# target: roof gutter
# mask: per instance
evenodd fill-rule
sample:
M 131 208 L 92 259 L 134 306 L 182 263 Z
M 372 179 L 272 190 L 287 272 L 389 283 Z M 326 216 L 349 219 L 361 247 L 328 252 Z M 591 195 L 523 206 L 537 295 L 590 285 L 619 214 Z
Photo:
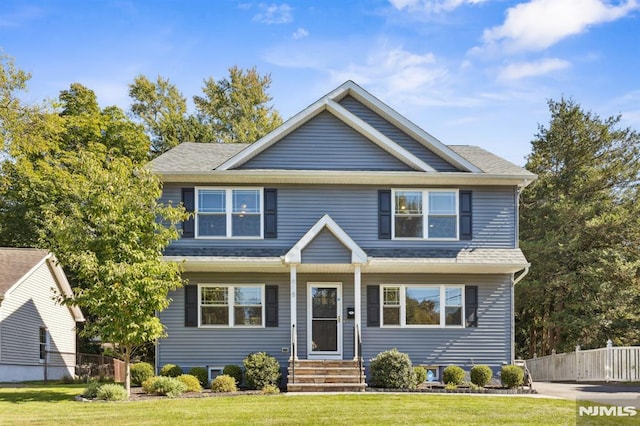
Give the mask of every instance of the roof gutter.
M 522 280 L 529 272 L 530 268 L 530 263 L 529 265 L 525 267 L 524 271 L 514 280 L 513 285 L 514 286 Z

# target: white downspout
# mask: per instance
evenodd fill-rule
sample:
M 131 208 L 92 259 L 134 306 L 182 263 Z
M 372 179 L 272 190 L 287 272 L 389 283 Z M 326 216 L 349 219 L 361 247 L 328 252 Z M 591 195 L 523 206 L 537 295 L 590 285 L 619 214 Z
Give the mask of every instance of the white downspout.
M 530 265 L 527 265 L 522 273 L 516 278 L 514 280 L 510 290 L 511 296 L 511 344 L 511 365 L 515 364 L 515 296 L 514 291 L 515 285 L 521 281 L 529 272 L 530 268 Z

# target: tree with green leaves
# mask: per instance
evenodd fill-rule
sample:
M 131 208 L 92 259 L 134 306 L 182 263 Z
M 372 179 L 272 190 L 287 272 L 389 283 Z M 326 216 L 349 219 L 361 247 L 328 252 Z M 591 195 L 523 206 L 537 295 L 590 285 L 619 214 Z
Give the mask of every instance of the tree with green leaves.
M 520 234 L 522 248 L 532 265 L 530 274 L 515 288 L 518 356 L 525 357 L 550 354 L 551 350 L 572 351 L 577 344 L 584 348 L 603 347 L 609 338 L 617 345 L 640 343 L 640 208 L 638 188 L 640 173 L 640 134 L 628 128 L 619 128 L 620 117 L 601 118 L 592 113 L 583 111 L 573 100 L 562 99 L 558 102 L 549 101 L 551 119 L 548 127 L 539 126 L 526 166 L 528 170 L 537 174 L 539 178 L 522 192 Z
M 75 298 L 61 301 L 79 306 L 89 319 L 81 333 L 114 344 L 126 364 L 126 385 L 129 390 L 129 361 L 136 348 L 163 336 L 164 329 L 155 313 L 168 306 L 167 292 L 183 284 L 178 264 L 162 261 L 162 251 L 178 235 L 175 225 L 187 217 L 182 206 L 160 205 L 161 181 L 145 167 L 149 142 L 141 126 L 131 122 L 121 110 L 115 107 L 99 108 L 94 92 L 76 83 L 61 93 L 57 105 L 36 107 L 24 106 L 16 93 L 26 87 L 27 76 L 15 70 L 11 61 L 5 60 L 0 70 L 0 95 L 7 109 L 0 111 L 5 154 L 0 171 L 0 242 L 13 246 L 34 246 L 47 249 L 55 253 L 74 285 Z
M 136 77 L 133 83 L 129 85 L 129 95 L 132 100 L 131 111 L 132 115 L 141 121 L 151 139 L 151 150 L 153 155 L 158 155 L 183 142 L 209 142 L 213 141 L 213 135 L 209 128 L 197 117 L 187 113 L 187 104 L 186 99 L 173 83 L 159 75 L 154 83 L 145 76 L 141 75 Z
M 235 65 L 229 69 L 229 77 L 217 81 L 211 77 L 204 81 L 203 96 L 194 96 L 193 100 L 197 110 L 204 123 L 208 125 L 212 131 L 215 142 L 234 143 L 253 143 L 283 123 L 282 118 L 269 104 L 272 99 L 267 92 L 271 82 L 270 75 L 261 76 L 254 67 L 245 71 Z

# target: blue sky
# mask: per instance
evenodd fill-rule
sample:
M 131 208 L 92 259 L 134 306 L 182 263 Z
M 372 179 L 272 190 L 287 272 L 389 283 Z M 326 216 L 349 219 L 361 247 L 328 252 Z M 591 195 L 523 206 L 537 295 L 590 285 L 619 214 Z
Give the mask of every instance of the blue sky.
M 445 143 L 478 145 L 523 166 L 539 124 L 546 125 L 549 120 L 547 100 L 568 97 L 602 117 L 623 114 L 623 124 L 640 131 L 640 0 L 347 0 L 264 2 L 220 0 L 216 1 L 122 0 L 1 0 L 0 5 L 0 47 L 16 60 L 16 66 L 33 74 L 25 98 L 34 102 L 55 97 L 75 81 L 94 90 L 102 106 L 114 104 L 129 109 L 128 86 L 138 74 L 168 77 L 187 98 L 200 94 L 204 78 L 226 78 L 229 66 L 256 67 L 261 74 L 271 73 L 273 104 L 286 120 L 349 78 Z

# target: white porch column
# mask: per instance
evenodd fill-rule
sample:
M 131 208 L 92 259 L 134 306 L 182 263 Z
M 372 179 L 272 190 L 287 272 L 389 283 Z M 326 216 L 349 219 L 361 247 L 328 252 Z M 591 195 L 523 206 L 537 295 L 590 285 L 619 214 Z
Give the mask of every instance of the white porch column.
M 296 264 L 290 264 L 290 302 L 291 342 L 292 348 L 291 359 L 296 361 L 298 348 L 297 341 L 297 273 L 297 269 Z
M 354 303 L 355 315 L 354 322 L 355 328 L 360 334 L 360 339 L 362 334 L 361 325 L 361 264 L 355 264 L 354 279 Z M 354 352 L 354 358 L 357 359 L 362 355 L 358 351 L 358 341 L 356 341 Z

